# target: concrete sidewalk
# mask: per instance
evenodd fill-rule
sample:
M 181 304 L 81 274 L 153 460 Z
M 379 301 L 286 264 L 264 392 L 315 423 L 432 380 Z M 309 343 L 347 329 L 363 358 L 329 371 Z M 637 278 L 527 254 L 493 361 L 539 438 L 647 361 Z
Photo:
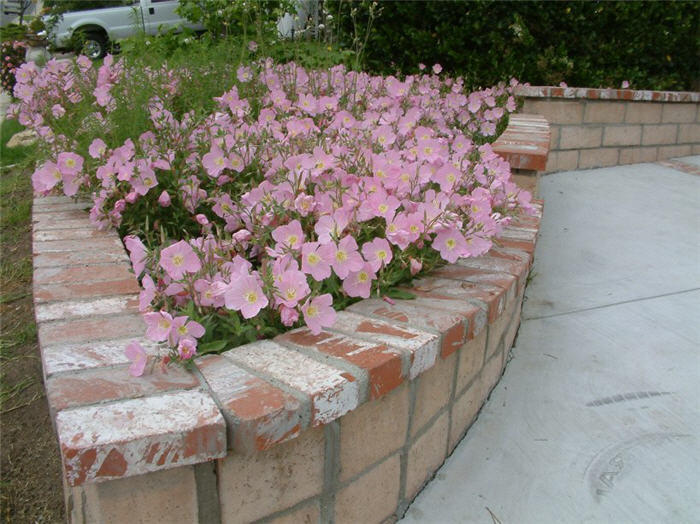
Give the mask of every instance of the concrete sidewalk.
M 521 328 L 506 372 L 463 441 L 408 510 L 403 523 L 649 523 L 700 522 L 700 176 L 657 164 L 639 164 L 594 170 L 566 172 L 543 177 L 540 188 L 546 207 L 535 259 L 535 276 L 527 291 Z M 678 159 L 685 164 L 700 165 L 700 156 Z

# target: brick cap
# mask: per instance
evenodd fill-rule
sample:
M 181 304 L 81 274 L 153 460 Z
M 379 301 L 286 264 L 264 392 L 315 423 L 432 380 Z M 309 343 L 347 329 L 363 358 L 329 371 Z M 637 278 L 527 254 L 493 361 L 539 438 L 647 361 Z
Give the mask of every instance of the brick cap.
M 700 92 L 684 92 L 662 91 L 604 88 L 582 88 L 546 86 L 521 86 L 516 89 L 516 95 L 529 98 L 551 98 L 574 99 L 607 100 L 638 101 L 667 102 L 700 102 Z
M 521 114 L 515 114 L 510 116 L 507 128 L 493 144 L 493 150 L 510 163 L 510 168 L 535 171 L 541 171 L 545 169 L 550 146 L 551 135 L 548 121 L 542 115 Z

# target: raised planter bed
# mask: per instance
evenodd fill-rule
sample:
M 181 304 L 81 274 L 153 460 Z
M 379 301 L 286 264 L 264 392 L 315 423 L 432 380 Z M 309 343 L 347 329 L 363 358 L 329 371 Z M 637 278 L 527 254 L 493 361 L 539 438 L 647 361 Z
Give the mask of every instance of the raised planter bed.
M 334 327 L 315 336 L 304 328 L 217 355 L 197 358 L 194 374 L 176 367 L 154 368 L 138 379 L 130 376 L 124 346 L 136 338 L 151 352 L 155 346 L 142 339 L 145 327 L 137 308 L 138 288 L 117 233 L 94 231 L 81 205 L 61 196 L 34 200 L 34 296 L 47 395 L 62 453 L 67 512 L 72 522 L 249 522 L 261 519 L 277 522 L 373 522 L 401 514 L 460 440 L 501 375 L 518 328 L 523 295 L 533 255 L 542 207 L 536 204 L 537 217 L 521 217 L 505 230 L 489 254 L 447 266 L 410 285 L 417 300 L 388 303 L 375 299 L 361 301 L 340 314 Z

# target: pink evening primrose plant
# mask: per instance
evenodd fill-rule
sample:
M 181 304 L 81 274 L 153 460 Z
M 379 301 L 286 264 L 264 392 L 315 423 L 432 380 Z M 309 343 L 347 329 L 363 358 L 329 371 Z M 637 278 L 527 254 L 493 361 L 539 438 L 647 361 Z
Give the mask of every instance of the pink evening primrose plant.
M 446 77 L 439 64 L 405 78 L 374 76 L 337 66 L 323 71 L 306 70 L 293 63 L 279 65 L 267 59 L 236 67 L 221 77 L 226 90 L 213 99 L 216 108 L 208 113 L 176 112 L 174 101 L 183 82 L 193 82 L 193 71 L 131 71 L 108 55 L 99 69 L 82 56 L 74 63 L 50 61 L 43 70 L 30 63 L 18 68 L 14 93 L 20 102 L 10 107 L 10 114 L 41 137 L 45 159 L 31 175 L 36 193 L 91 196 L 90 220 L 99 228 L 119 228 L 142 289 L 139 302 L 147 326 L 146 337 L 170 348 L 166 360 L 187 363 L 197 354 L 223 350 L 304 324 L 315 334 L 333 325 L 337 310 L 358 299 L 373 296 L 397 299 L 396 285 L 441 264 L 487 253 L 493 239 L 516 213 L 531 211 L 530 195 L 511 182 L 509 165 L 488 145 L 517 105 L 512 93 L 517 82 L 467 93 L 462 78 Z M 141 74 L 156 88 L 145 108 L 149 124 L 139 135 L 117 142 L 111 114 L 131 97 L 125 95 L 122 79 Z M 147 355 L 136 341 L 126 348 L 133 376 L 144 372 Z M 83 107 L 76 136 L 62 132 L 61 123 L 76 116 Z

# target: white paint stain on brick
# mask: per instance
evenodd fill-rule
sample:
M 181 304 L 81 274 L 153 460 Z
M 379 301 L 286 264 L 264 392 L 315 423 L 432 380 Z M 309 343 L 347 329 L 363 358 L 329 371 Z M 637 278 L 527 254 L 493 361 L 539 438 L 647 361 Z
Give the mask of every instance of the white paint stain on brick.
M 67 301 L 41 304 L 37 304 L 35 309 L 37 321 L 42 322 L 63 319 L 67 319 L 73 317 L 86 317 L 96 315 L 105 315 L 129 312 L 137 312 L 138 308 L 135 305 L 136 296 L 125 295 L 121 296 L 82 301 Z
M 56 373 L 82 370 L 130 363 L 124 352 L 127 345 L 135 339 L 140 343 L 148 355 L 157 355 L 163 351 L 157 343 L 148 340 L 135 338 L 109 340 L 74 344 L 48 345 L 41 348 L 45 376 L 50 376 Z
M 193 464 L 225 456 L 225 423 L 216 405 L 209 395 L 199 391 L 184 391 L 123 401 L 117 403 L 64 410 L 56 415 L 56 427 L 64 458 L 67 479 L 70 485 L 136 475 L 175 466 Z M 123 467 L 117 467 L 115 474 L 98 474 L 111 453 L 116 453 Z M 188 441 L 188 436 L 202 430 L 200 435 Z
M 380 342 L 407 351 L 412 355 L 412 359 L 409 370 L 409 378 L 414 378 L 434 365 L 439 351 L 440 335 L 423 331 L 404 325 L 398 326 L 379 320 L 372 319 L 347 311 L 338 312 L 336 321 L 331 330 L 340 332 L 349 335 L 366 339 L 376 343 Z
M 314 415 L 312 425 L 324 424 L 334 420 L 358 406 L 359 402 L 359 381 L 346 378 L 350 375 L 345 371 L 317 361 L 292 349 L 286 348 L 272 341 L 261 341 L 239 347 L 224 353 L 224 356 L 236 362 L 271 376 L 288 385 L 307 394 L 312 398 Z
M 105 236 L 84 241 L 78 240 L 74 240 L 34 241 L 33 246 L 33 253 L 38 254 L 68 252 L 72 252 L 81 250 L 88 251 L 107 249 L 117 249 L 123 252 L 123 246 L 118 239 L 110 236 Z
M 505 228 L 501 236 L 505 238 L 513 239 L 531 242 L 535 242 L 537 235 L 537 229 L 526 228 L 522 227 L 509 226 Z

